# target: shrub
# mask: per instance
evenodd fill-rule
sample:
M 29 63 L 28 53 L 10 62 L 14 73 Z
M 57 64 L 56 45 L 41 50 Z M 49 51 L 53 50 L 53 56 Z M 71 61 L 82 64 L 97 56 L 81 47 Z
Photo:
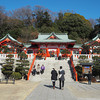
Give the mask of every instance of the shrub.
M 10 77 L 14 78 L 16 80 L 23 78 L 22 77 L 20 73 L 18 72 L 13 72 Z

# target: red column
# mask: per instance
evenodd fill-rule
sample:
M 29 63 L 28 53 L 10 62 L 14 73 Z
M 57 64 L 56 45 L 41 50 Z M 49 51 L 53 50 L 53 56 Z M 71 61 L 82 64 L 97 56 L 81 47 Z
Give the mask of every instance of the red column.
M 80 55 L 82 51 L 82 50 L 80 47 L 79 52 Z
M 77 73 L 76 71 L 75 78 L 76 76 L 76 81 L 78 81 L 78 78 Z
M 25 47 L 24 51 L 26 55 L 27 53 L 27 51 Z
M 71 52 L 70 56 L 72 56 L 73 52 L 71 49 L 70 53 Z
M 61 49 L 57 48 L 57 58 L 59 56 L 60 50 Z
M 47 57 L 50 57 L 50 55 L 47 47 L 46 50 Z

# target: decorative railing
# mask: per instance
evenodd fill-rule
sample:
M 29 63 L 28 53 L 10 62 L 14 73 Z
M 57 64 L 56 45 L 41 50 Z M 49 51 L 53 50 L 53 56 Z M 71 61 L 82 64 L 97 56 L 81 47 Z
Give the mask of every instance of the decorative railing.
M 70 60 L 72 69 L 72 74 L 73 72 L 75 81 L 78 81 L 78 77 L 77 74 L 73 61 L 72 56 L 70 56 Z
M 100 54 L 73 54 L 73 60 L 79 60 L 79 57 L 82 56 L 87 56 L 88 61 L 89 60 L 92 60 L 92 57 L 96 56 L 100 57 Z
M 8 54 L 0 54 L 0 59 L 6 59 Z M 32 54 L 27 54 L 28 59 L 33 59 L 34 55 Z M 14 55 L 13 59 L 19 59 L 18 54 L 11 54 Z
M 35 54 L 31 65 L 29 71 L 27 75 L 27 80 L 29 80 L 30 74 L 34 65 L 35 59 L 36 59 L 36 55 Z

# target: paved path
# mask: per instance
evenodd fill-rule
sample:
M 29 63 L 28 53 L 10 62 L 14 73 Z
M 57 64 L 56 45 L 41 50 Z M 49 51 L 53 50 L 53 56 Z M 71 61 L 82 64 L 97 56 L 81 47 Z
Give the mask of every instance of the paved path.
M 41 82 L 39 86 L 32 91 L 32 93 L 24 100 L 100 100 L 100 84 L 91 84 L 93 85 L 84 84 L 76 82 L 69 82 L 69 83 L 67 82 L 66 81 L 64 90 L 60 90 L 58 87 L 59 85 L 57 80 L 56 84 L 56 88 L 54 89 L 53 90 L 51 81 L 47 81 L 49 80 Z
M 44 82 L 43 82 L 33 91 L 32 92 L 25 100 L 77 100 L 76 97 L 71 94 L 67 88 L 63 89 L 65 90 L 60 90 L 58 87 L 58 82 L 56 82 L 56 86 L 57 86 L 54 90 L 52 87 L 52 83 L 50 81 L 46 81 Z
M 24 100 L 100 100 L 100 84 L 94 84 L 90 85 L 76 82 L 74 82 L 71 75 L 70 66 L 68 64 L 68 60 L 66 60 L 60 61 L 49 58 L 46 61 L 40 60 L 40 61 L 38 60 L 37 59 L 35 63 L 37 66 L 38 62 L 41 66 L 43 63 L 46 67 L 45 72 L 43 75 L 39 75 L 33 76 L 31 74 L 30 81 L 36 82 L 41 81 L 41 82 L 38 86 L 38 87 L 33 90 L 32 93 Z M 52 88 L 52 84 L 50 80 L 51 75 L 51 71 L 53 67 L 58 71 L 59 67 L 59 66 L 63 66 L 63 70 L 64 69 L 66 74 L 65 75 L 65 85 L 64 90 L 61 90 L 57 87 L 59 86 L 59 82 L 57 80 L 56 85 L 57 86 L 56 89 L 54 89 Z

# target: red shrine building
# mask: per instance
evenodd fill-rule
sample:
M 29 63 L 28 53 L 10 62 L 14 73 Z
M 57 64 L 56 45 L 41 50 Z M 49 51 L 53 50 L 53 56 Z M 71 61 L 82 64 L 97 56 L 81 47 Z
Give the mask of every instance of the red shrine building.
M 2 47 L 5 46 L 9 49 L 9 53 L 16 54 L 20 51 L 24 51 L 25 53 L 29 53 L 38 54 L 36 53 L 40 50 L 44 50 L 43 51 L 46 57 L 50 57 L 51 55 L 55 55 L 59 56 L 59 55 L 62 51 L 66 49 L 66 50 L 70 51 L 71 56 L 73 54 L 81 54 L 81 53 L 82 50 L 81 45 L 76 44 L 76 40 L 69 39 L 67 33 L 57 33 L 51 32 L 53 33 L 39 33 L 38 38 L 33 40 L 30 40 L 31 44 L 32 45 L 25 44 L 25 45 L 20 42 L 19 42 L 15 39 L 9 34 L 8 34 L 1 39 L 0 40 L 0 48 L 4 48 Z M 0 53 L 5 53 L 2 51 L 0 51 Z
M 22 49 L 23 45 L 21 42 L 19 42 L 13 38 L 10 34 L 5 35 L 1 40 L 0 38 L 0 48 L 2 48 L 2 51 L 1 49 L 0 53 L 4 53 L 5 49 L 7 49 L 7 53 L 6 51 L 7 54 L 8 52 L 14 54 L 18 53 L 16 52 L 20 50 L 20 47 Z M 21 51 L 22 51 L 22 50 L 21 50 Z
M 41 49 L 44 50 L 45 53 L 47 57 L 51 57 L 50 56 L 53 52 L 54 56 L 56 54 L 58 57 L 60 52 L 61 53 L 62 50 L 66 49 L 70 51 L 72 55 L 74 53 L 79 53 L 77 54 L 81 53 L 81 46 L 79 45 L 74 44 L 76 43 L 76 40 L 69 39 L 67 33 L 57 33 L 51 32 L 53 33 L 39 33 L 38 38 L 33 40 L 30 40 L 31 44 L 31 46 L 27 48 L 28 53 L 30 51 L 34 52 L 32 53 L 37 53 L 37 51 Z
M 86 46 L 87 44 L 90 48 L 89 49 L 89 53 L 92 54 L 98 54 L 100 49 L 100 34 L 97 34 L 96 37 L 95 37 L 91 40 L 85 43 Z

